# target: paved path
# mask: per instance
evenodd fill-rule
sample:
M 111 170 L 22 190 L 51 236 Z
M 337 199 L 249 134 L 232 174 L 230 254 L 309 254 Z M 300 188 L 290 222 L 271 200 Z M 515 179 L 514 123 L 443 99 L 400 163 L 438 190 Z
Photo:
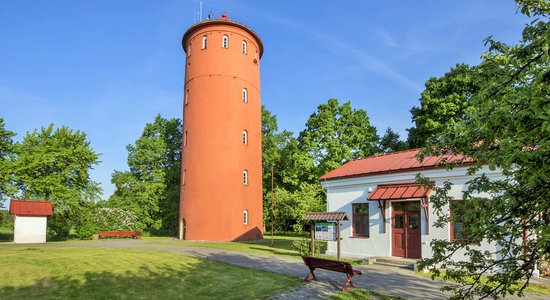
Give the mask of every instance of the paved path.
M 285 257 L 233 251 L 221 249 L 183 246 L 181 242 L 173 241 L 174 245 L 164 244 L 156 244 L 150 240 L 135 240 L 124 239 L 120 240 L 107 240 L 84 242 L 60 242 L 22 246 L 57 247 L 84 247 L 141 249 L 160 250 L 184 254 L 251 268 L 300 277 L 307 275 L 308 270 L 301 260 Z M 439 289 L 449 282 L 436 281 L 416 275 L 412 270 L 377 265 L 353 266 L 363 271 L 363 275 L 354 277 L 354 285 L 359 288 L 380 292 L 392 296 L 398 296 L 407 299 L 446 299 L 450 296 L 439 291 Z M 301 286 L 295 290 L 284 293 L 276 297 L 276 299 L 317 299 L 326 297 L 340 289 L 345 280 L 344 274 L 320 270 L 315 270 L 318 280 Z M 530 295 L 523 299 L 548 299 L 547 296 Z M 505 299 L 520 299 L 515 297 Z

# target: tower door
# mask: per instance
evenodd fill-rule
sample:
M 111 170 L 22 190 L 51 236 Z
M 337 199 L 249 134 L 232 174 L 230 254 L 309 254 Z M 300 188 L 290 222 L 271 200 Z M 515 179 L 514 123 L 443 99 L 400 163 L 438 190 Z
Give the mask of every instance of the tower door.
M 412 258 L 420 258 L 421 254 L 420 204 L 418 201 L 409 201 L 407 202 L 400 202 L 392 203 L 392 256 Z

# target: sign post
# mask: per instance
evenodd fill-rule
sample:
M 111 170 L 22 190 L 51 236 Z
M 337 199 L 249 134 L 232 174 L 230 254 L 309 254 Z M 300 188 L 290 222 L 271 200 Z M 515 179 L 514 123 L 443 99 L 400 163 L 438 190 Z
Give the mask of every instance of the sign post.
M 344 220 L 346 221 L 350 220 L 345 212 L 311 212 L 304 215 L 304 220 L 309 221 L 324 221 L 322 222 L 310 223 L 311 249 L 311 256 L 313 257 L 315 252 L 314 250 L 315 244 L 314 239 L 332 241 L 337 241 L 337 259 L 340 260 L 341 237 L 340 234 L 341 225 L 340 221 Z

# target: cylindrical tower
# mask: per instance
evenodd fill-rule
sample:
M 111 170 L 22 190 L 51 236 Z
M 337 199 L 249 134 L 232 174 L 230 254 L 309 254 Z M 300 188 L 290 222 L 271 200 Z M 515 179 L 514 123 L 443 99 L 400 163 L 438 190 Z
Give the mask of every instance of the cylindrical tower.
M 257 34 L 247 27 L 231 20 L 225 14 L 219 19 L 200 22 L 190 27 L 183 36 L 182 45 L 186 55 L 184 99 L 182 169 L 180 201 L 180 239 L 222 241 L 261 239 L 263 223 L 262 214 L 262 159 L 261 136 L 260 71 L 259 63 L 264 48 Z

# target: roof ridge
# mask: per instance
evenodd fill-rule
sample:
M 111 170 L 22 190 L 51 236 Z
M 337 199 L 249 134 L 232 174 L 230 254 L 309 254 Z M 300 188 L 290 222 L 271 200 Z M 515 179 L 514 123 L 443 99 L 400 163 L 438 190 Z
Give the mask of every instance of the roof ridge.
M 389 152 L 377 154 L 370 156 L 358 158 L 353 161 L 356 161 L 366 159 L 374 158 L 377 157 L 393 155 L 402 153 L 409 152 L 418 151 L 422 149 L 423 148 L 411 148 L 413 149 L 402 150 L 393 152 Z

